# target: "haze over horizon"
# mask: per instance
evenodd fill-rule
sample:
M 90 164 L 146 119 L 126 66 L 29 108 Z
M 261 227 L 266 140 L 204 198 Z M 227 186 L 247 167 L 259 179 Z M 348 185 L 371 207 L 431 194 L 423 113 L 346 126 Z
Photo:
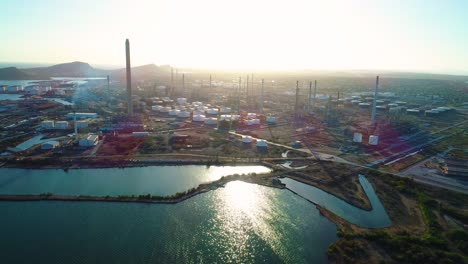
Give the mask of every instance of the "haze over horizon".
M 125 61 L 124 52 L 124 38 L 130 38 L 133 66 L 154 63 L 158 65 L 169 64 L 178 67 L 231 70 L 236 69 L 288 70 L 302 69 L 321 70 L 387 70 L 458 74 L 468 74 L 468 29 L 463 26 L 468 24 L 468 18 L 464 13 L 468 8 L 468 2 L 455 0 L 445 1 L 336 1 L 243 1 L 232 2 L 206 0 L 196 1 L 104 1 L 94 2 L 90 0 L 78 1 L 6 1 L 0 2 L 0 8 L 4 11 L 6 23 L 0 24 L 0 32 L 9 39 L 0 46 L 0 61 L 9 62 L 48 63 L 52 64 L 76 61 L 88 62 L 93 65 L 123 65 Z

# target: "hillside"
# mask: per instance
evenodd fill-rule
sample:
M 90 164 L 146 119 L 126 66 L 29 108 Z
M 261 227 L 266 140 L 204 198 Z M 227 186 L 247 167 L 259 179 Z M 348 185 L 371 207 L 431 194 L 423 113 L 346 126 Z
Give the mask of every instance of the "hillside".
M 48 76 L 44 76 L 40 74 L 30 74 L 23 71 L 15 67 L 6 67 L 8 68 L 4 68 L 0 69 L 0 80 L 24 80 L 45 79 L 49 79 L 49 77 Z

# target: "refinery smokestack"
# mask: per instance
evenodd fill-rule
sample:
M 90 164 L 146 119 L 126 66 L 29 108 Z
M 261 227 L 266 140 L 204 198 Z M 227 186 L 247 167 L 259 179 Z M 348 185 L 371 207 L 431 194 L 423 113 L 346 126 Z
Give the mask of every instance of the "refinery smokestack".
M 110 97 L 111 99 L 110 90 L 110 77 L 111 76 L 107 75 L 107 86 L 108 102 L 108 107 L 110 104 Z
M 264 106 L 264 79 L 262 79 L 261 86 L 261 99 L 260 103 L 261 109 L 261 113 L 264 113 L 264 108 L 263 110 Z
M 312 89 L 312 81 L 310 81 L 309 86 L 308 102 L 308 106 L 307 110 L 310 115 L 311 110 L 310 112 L 311 103 Z
M 376 79 L 376 83 L 374 95 L 373 102 L 371 117 L 371 124 L 374 125 L 375 123 L 376 107 L 378 92 L 379 80 L 379 76 L 377 76 Z
M 317 97 L 316 99 L 317 87 L 317 80 L 315 80 L 314 83 L 314 95 L 313 106 L 313 110 L 315 110 L 316 105 L 316 101 Z
M 127 96 L 128 110 L 128 114 L 133 114 L 132 94 L 131 81 L 131 73 L 130 54 L 130 46 L 129 41 L 127 38 L 125 43 L 126 49 L 126 69 L 127 89 Z

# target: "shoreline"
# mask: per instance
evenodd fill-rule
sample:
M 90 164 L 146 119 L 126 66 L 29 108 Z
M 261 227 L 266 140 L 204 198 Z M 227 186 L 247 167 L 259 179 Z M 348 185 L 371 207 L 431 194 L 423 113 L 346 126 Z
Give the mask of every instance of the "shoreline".
M 127 160 L 117 160 L 103 159 L 101 163 L 90 162 L 88 158 L 83 160 L 75 160 L 70 164 L 37 164 L 20 161 L 12 162 L 5 161 L 0 164 L 0 169 L 4 168 L 19 169 L 60 169 L 64 170 L 77 169 L 96 169 L 117 168 L 121 169 L 137 167 L 166 166 L 178 166 L 195 165 L 218 166 L 243 166 L 262 165 L 270 168 L 271 169 L 277 165 L 264 161 L 224 161 L 202 160 L 196 160 L 192 159 L 188 160 L 177 160 L 173 159 L 163 160 L 143 160 L 131 161 L 135 159 Z

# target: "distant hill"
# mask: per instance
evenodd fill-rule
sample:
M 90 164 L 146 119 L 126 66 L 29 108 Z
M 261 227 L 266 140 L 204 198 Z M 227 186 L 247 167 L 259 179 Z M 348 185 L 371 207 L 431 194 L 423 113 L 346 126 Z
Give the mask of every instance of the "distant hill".
M 4 68 L 0 69 L 0 80 L 39 80 L 50 79 L 48 78 L 50 77 L 39 74 L 31 74 L 19 69 L 15 67 L 6 67 L 8 68 Z
M 109 75 L 114 79 L 124 79 L 126 76 L 126 72 L 125 68 L 110 70 L 98 69 L 93 67 L 87 63 L 75 61 L 75 62 L 59 64 L 51 66 L 20 69 L 13 67 L 4 68 L 0 69 L 0 80 L 26 80 L 49 79 L 52 77 L 104 77 Z M 167 76 L 170 72 L 171 67 L 167 65 L 161 66 L 161 67 L 154 64 L 149 64 L 141 66 L 132 67 L 132 77 L 136 79 L 150 79 L 156 77 Z
M 59 64 L 47 67 L 39 67 L 35 68 L 23 69 L 23 71 L 32 75 L 40 75 L 54 77 L 98 77 L 106 75 L 106 71 L 94 68 L 87 63 L 77 61 L 75 62 Z

